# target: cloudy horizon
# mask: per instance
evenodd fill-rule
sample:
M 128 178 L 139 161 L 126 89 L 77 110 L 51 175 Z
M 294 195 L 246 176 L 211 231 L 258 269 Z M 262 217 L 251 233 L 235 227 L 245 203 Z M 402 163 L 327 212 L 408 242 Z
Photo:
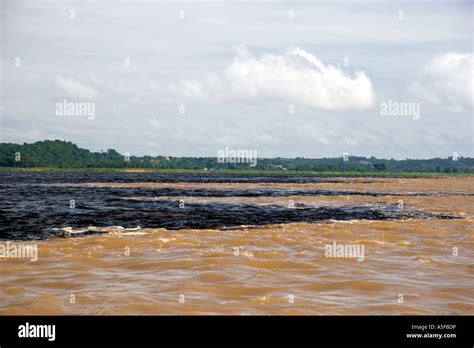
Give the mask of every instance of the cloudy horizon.
M 216 156 L 216 152 L 225 148 L 257 150 L 259 157 L 338 157 L 343 154 L 391 159 L 448 157 L 455 153 L 463 157 L 474 157 L 473 134 L 473 4 L 469 2 L 325 2 L 141 2 L 114 2 L 105 0 L 85 2 L 23 1 L 3 1 L 1 7 L 1 44 L 2 88 L 0 141 L 18 143 L 58 139 L 69 141 L 92 151 L 111 148 L 136 155 Z M 86 115 L 76 109 L 58 112 L 58 104 L 83 103 L 92 107 Z

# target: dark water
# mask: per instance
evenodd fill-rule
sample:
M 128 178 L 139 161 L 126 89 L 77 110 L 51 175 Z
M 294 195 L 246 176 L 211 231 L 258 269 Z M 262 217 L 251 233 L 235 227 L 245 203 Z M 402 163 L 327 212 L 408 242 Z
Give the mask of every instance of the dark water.
M 119 226 L 127 228 L 165 228 L 170 230 L 185 229 L 212 229 L 231 228 L 243 225 L 260 226 L 270 224 L 301 222 L 315 222 L 327 220 L 390 220 L 414 218 L 419 219 L 450 219 L 456 217 L 446 214 L 433 214 L 429 212 L 410 209 L 401 210 L 397 204 L 379 204 L 337 207 L 317 207 L 299 202 L 292 207 L 275 204 L 254 204 L 243 202 L 201 202 L 185 201 L 189 197 L 265 197 L 308 196 L 342 196 L 353 195 L 372 196 L 397 195 L 397 193 L 390 193 L 363 191 L 266 188 L 262 189 L 249 188 L 232 190 L 203 188 L 199 189 L 128 187 L 107 187 L 69 186 L 61 184 L 95 182 L 215 182 L 219 183 L 230 182 L 270 182 L 299 183 L 311 181 L 316 182 L 329 178 L 300 175 L 269 176 L 239 175 L 214 175 L 143 173 L 80 173 L 0 172 L 1 183 L 0 188 L 0 239 L 30 240 L 35 239 L 43 239 L 53 236 L 71 236 L 61 228 L 67 227 L 78 228 L 92 226 L 98 227 L 82 232 L 88 234 L 101 232 L 100 227 Z M 405 193 L 402 195 L 430 195 L 425 193 Z M 74 206 L 70 207 L 73 199 Z M 331 179 L 335 182 L 342 181 Z
M 208 173 L 204 174 L 184 173 L 164 173 L 142 172 L 0 172 L 0 177 L 4 182 L 27 183 L 73 183 L 96 182 L 121 182 L 125 183 L 142 182 L 158 182 L 171 183 L 175 182 L 206 183 L 312 183 L 316 182 L 335 183 L 343 181 L 350 181 L 350 176 L 345 176 L 345 178 L 336 177 L 332 175 L 299 175 L 277 174 L 273 175 L 247 174 L 224 174 Z M 371 179 L 364 179 L 364 183 L 375 182 Z

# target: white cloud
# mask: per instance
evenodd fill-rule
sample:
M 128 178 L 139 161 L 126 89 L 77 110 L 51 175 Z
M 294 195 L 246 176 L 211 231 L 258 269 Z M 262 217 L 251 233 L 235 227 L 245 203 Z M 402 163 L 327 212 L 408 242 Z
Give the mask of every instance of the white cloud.
M 463 54 L 454 52 L 450 52 L 436 57 L 426 64 L 420 71 L 420 78 L 414 82 L 410 89 L 414 93 L 419 95 L 426 100 L 435 104 L 443 104 L 449 109 L 455 111 L 462 111 L 473 107 L 473 70 L 474 53 Z
M 55 84 L 64 92 L 71 98 L 82 100 L 91 100 L 96 99 L 98 94 L 96 90 L 93 88 L 77 81 L 73 78 L 65 77 L 61 75 L 57 75 L 54 80 Z
M 172 83 L 169 87 L 172 93 L 181 96 L 186 99 L 193 100 L 193 99 L 200 100 L 204 99 L 203 89 L 203 85 L 199 81 L 195 80 L 183 80 L 176 84 Z
M 372 107 L 374 101 L 374 94 L 371 81 L 362 71 L 356 71 L 353 77 L 341 69 L 330 65 L 325 65 L 315 56 L 299 48 L 288 50 L 284 55 L 265 54 L 256 59 L 245 47 L 241 46 L 237 50 L 237 55 L 232 63 L 227 68 L 222 78 L 215 74 L 211 75 L 204 83 L 194 80 L 184 80 L 171 89 L 175 92 L 179 92 L 180 96 L 206 101 L 233 100 L 279 102 L 329 110 L 338 110 L 361 109 Z
M 151 128 L 156 129 L 158 129 L 162 127 L 162 122 L 160 120 L 156 119 L 151 119 L 149 120 Z
M 169 86 L 169 90 L 177 97 L 193 101 L 203 101 L 207 103 L 216 103 L 230 100 L 230 96 L 219 76 L 214 73 L 208 75 L 204 81 L 192 80 L 183 80 L 178 83 L 171 83 Z

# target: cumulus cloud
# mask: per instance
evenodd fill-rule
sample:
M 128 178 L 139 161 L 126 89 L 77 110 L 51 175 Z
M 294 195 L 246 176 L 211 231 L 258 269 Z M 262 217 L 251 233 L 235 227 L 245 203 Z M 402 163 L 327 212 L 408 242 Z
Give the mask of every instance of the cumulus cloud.
M 464 54 L 452 52 L 437 56 L 420 69 L 420 76 L 412 85 L 410 89 L 413 93 L 417 94 L 429 102 L 436 104 L 443 104 L 449 109 L 455 111 L 462 111 L 473 107 L 473 70 L 474 53 L 468 53 Z
M 178 92 L 184 97 L 208 101 L 231 100 L 280 102 L 330 110 L 362 109 L 371 107 L 374 102 L 374 94 L 371 81 L 363 71 L 355 71 L 354 76 L 332 65 L 326 65 L 314 55 L 299 48 L 292 49 L 281 55 L 265 54 L 260 57 L 256 57 L 242 45 L 237 50 L 237 55 L 220 78 L 216 73 L 203 82 L 192 80 L 185 80 L 174 86 L 173 91 Z
M 225 101 L 229 101 L 230 97 L 229 92 L 225 87 L 220 77 L 216 73 L 209 74 L 203 81 L 193 80 L 183 80 L 178 83 L 172 83 L 169 85 L 169 89 L 174 95 L 188 100 L 197 101 L 203 101 L 207 103 L 217 103 Z
M 92 100 L 96 99 L 98 94 L 95 89 L 85 84 L 79 82 L 74 79 L 69 77 L 65 77 L 61 75 L 57 75 L 54 80 L 56 86 L 60 88 L 68 97 L 73 98 L 79 100 Z

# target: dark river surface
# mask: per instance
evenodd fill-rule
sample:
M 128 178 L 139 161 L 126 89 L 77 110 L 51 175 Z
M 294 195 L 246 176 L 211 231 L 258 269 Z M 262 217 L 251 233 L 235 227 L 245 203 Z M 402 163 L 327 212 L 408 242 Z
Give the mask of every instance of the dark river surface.
M 341 207 L 326 207 L 294 202 L 286 206 L 267 204 L 263 205 L 244 202 L 186 202 L 187 197 L 270 197 L 345 196 L 430 196 L 434 193 L 418 192 L 377 192 L 355 190 L 308 189 L 269 187 L 221 189 L 209 188 L 181 188 L 165 187 L 161 188 L 145 187 L 82 186 L 77 184 L 90 182 L 97 183 L 238 183 L 244 184 L 261 183 L 343 183 L 350 179 L 333 178 L 302 175 L 239 175 L 136 173 L 10 172 L 2 171 L 0 175 L 0 193 L 3 198 L 0 202 L 0 238 L 21 240 L 42 239 L 54 236 L 71 236 L 70 232 L 66 233 L 60 228 L 92 226 L 103 227 L 112 226 L 177 229 L 224 228 L 246 225 L 259 225 L 299 222 L 316 222 L 326 220 L 388 220 L 413 218 L 450 219 L 457 217 L 449 214 L 432 214 L 428 212 L 402 208 L 398 203 L 369 205 L 365 204 Z M 377 180 L 359 179 L 358 183 L 369 184 Z M 88 229 L 86 233 L 101 233 L 100 229 Z M 436 193 L 435 195 L 449 195 L 451 193 Z M 471 193 L 458 193 L 458 195 L 474 195 Z

